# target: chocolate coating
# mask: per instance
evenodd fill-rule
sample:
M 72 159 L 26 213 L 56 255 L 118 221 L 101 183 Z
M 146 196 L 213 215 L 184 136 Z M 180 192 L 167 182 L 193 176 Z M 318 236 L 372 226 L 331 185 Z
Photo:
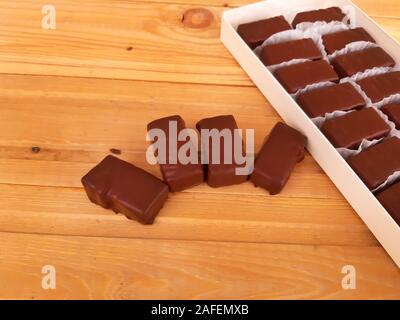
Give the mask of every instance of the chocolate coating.
M 391 175 L 397 171 L 400 171 L 400 139 L 393 137 L 386 140 L 363 151 L 355 156 L 349 158 L 348 162 L 350 165 L 367 186 L 371 190 L 375 189 L 384 183 Z
M 306 137 L 296 130 L 282 123 L 278 123 L 271 132 L 256 158 L 254 171 L 249 179 L 254 183 L 255 186 L 259 186 L 269 191 L 271 195 L 279 194 L 286 184 L 296 164 L 304 159 L 304 149 L 307 142 Z
M 238 33 L 241 37 L 248 45 L 252 49 L 254 49 L 263 43 L 267 39 L 273 35 L 280 32 L 292 29 L 290 24 L 286 20 L 283 16 L 279 16 L 271 18 L 244 24 L 239 25 L 237 29 Z
M 89 198 L 92 202 L 115 212 L 124 214 L 127 218 L 136 220 L 143 224 L 152 224 L 155 218 L 165 203 L 168 197 L 168 186 L 162 181 L 143 170 L 131 164 L 121 160 L 113 156 L 108 156 L 103 160 L 82 178 L 82 183 Z
M 329 7 L 331 8 L 308 11 L 299 13 L 298 13 L 295 17 L 292 23 L 293 28 L 294 28 L 299 24 L 305 22 L 316 22 L 320 21 L 323 22 L 342 21 L 345 16 L 345 15 L 339 7 Z
M 159 129 L 163 131 L 166 135 L 166 164 L 160 164 L 161 172 L 164 180 L 168 185 L 171 192 L 176 192 L 184 190 L 197 185 L 204 181 L 204 175 L 203 166 L 198 161 L 198 164 L 182 164 L 177 157 L 177 163 L 172 163 L 169 154 L 170 145 L 169 144 L 169 133 L 170 135 L 169 125 L 171 121 L 175 122 L 177 125 L 177 135 L 186 128 L 184 120 L 179 116 L 177 115 L 156 120 L 148 124 L 148 130 Z M 177 147 L 176 154 L 178 154 L 179 149 L 187 142 L 185 141 L 177 141 Z
M 350 83 L 344 83 L 342 84 L 336 84 L 331 86 L 309 91 L 298 96 L 297 101 L 301 107 L 310 118 L 322 117 L 335 111 L 345 111 L 357 108 L 363 107 L 365 104 L 364 98 L 360 94 Z
M 378 67 L 392 67 L 396 64 L 392 57 L 385 52 L 382 48 L 378 47 L 373 47 L 365 50 L 354 52 L 344 55 L 339 56 L 332 60 L 332 64 L 334 68 L 338 75 L 342 78 L 349 77 L 359 72 L 361 72 Z
M 361 88 L 372 101 L 374 103 L 378 102 L 389 96 L 400 93 L 400 72 L 389 72 L 391 73 L 386 73 L 379 75 L 366 78 L 358 81 L 357 84 L 359 84 Z
M 394 104 L 389 104 L 382 107 L 381 110 L 382 111 L 388 116 L 389 120 L 393 122 L 398 130 L 399 128 L 400 130 L 400 103 L 392 103 Z
M 278 64 L 295 59 L 304 59 L 315 60 L 322 59 L 322 54 L 316 45 L 313 40 L 308 38 L 309 39 L 304 39 L 292 41 L 281 43 L 265 46 L 261 52 L 260 57 L 261 60 L 266 66 Z
M 396 223 L 400 225 L 400 182 L 398 182 L 393 185 L 385 190 L 377 194 L 377 198 L 381 203 L 396 222 Z
M 224 116 L 219 116 L 202 120 L 197 123 L 196 127 L 200 133 L 203 128 L 209 130 L 216 129 L 220 134 L 222 130 L 226 129 L 230 131 L 232 136 L 232 144 L 230 145 L 232 153 L 231 164 L 226 163 L 230 159 L 225 159 L 225 152 L 224 147 L 225 143 L 224 138 L 220 139 L 220 158 L 219 164 L 215 163 L 212 163 L 213 153 L 217 150 L 213 148 L 212 139 L 208 138 L 208 149 L 205 151 L 209 160 L 209 164 L 206 166 L 207 170 L 207 183 L 212 187 L 219 187 L 239 184 L 247 181 L 248 175 L 236 175 L 236 169 L 243 166 L 236 164 L 234 155 L 235 151 L 234 144 L 234 130 L 238 128 L 236 121 L 232 115 L 226 115 Z M 203 148 L 207 148 L 206 141 L 207 139 L 202 139 Z
M 332 67 L 324 60 L 317 60 L 293 65 L 280 68 L 275 71 L 275 76 L 285 89 L 290 93 L 295 93 L 309 85 L 327 81 L 333 81 L 335 82 L 339 80 L 338 76 Z
M 370 35 L 364 28 L 354 28 L 356 29 L 347 30 L 330 34 L 323 35 L 322 37 L 326 52 L 329 54 L 331 54 L 346 47 L 346 45 L 354 42 L 363 41 L 371 42 L 375 43 L 375 41 Z
M 378 113 L 374 108 L 366 108 L 362 110 L 349 113 L 349 114 L 328 120 L 322 126 L 321 130 L 336 148 L 347 148 L 349 149 L 358 148 L 361 143 L 364 139 L 370 140 L 382 138 L 388 135 L 390 131 L 390 127 Z

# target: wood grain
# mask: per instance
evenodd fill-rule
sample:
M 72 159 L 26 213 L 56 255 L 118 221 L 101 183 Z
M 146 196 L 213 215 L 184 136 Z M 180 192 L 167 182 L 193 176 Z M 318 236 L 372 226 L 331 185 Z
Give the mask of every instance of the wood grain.
M 121 157 L 160 177 L 159 167 L 147 164 L 144 153 L 149 145 L 145 140 L 147 122 L 163 116 L 181 114 L 191 129 L 200 118 L 223 114 L 233 114 L 241 128 L 255 129 L 255 150 L 259 149 L 266 135 L 280 118 L 219 41 L 219 19 L 224 10 L 255 1 L 249 0 L 152 0 L 148 1 L 126 0 L 57 0 L 57 30 L 45 31 L 40 27 L 42 2 L 35 0 L 6 1 L 0 3 L 0 242 L 0 298 L 40 299 L 81 298 L 153 298 L 158 299 L 184 298 L 321 299 L 366 298 L 399 299 L 400 272 L 376 240 L 325 174 L 309 155 L 297 166 L 283 194 L 273 197 L 249 183 L 215 190 L 204 184 L 178 194 L 172 194 L 154 226 L 143 226 L 89 203 L 81 186 L 80 178 L 113 148 L 121 151 Z M 396 38 L 400 39 L 400 4 L 393 0 L 358 0 L 355 2 Z M 47 263 L 57 267 L 57 291 L 46 291 L 41 288 L 41 267 Z M 345 265 L 355 265 L 357 272 L 357 290 L 343 290 L 341 268 Z
M 0 231 L 51 234 L 112 237 L 197 240 L 230 241 L 323 245 L 346 245 L 350 243 L 354 246 L 377 245 L 376 240 L 344 200 L 319 200 L 313 199 L 258 196 L 249 194 L 240 198 L 236 195 L 208 193 L 207 188 L 197 188 L 181 194 L 171 194 L 168 202 L 159 215 L 155 226 L 144 227 L 128 220 L 124 216 L 114 214 L 90 203 L 81 189 L 7 185 L 0 185 L 0 191 L 3 196 L 0 200 Z M 254 187 L 248 185 L 249 190 Z
M 228 2 L 216 1 L 214 6 L 201 7 L 208 13 L 203 15 L 207 20 L 210 13 L 214 18 L 203 28 L 193 28 L 182 20 L 186 11 L 191 9 L 194 4 L 190 2 L 179 1 L 175 4 L 153 2 L 101 0 L 97 1 L 57 0 L 57 30 L 50 32 L 41 28 L 41 15 L 39 1 L 3 1 L 0 5 L 0 43 L 2 50 L 0 57 L 0 68 L 3 73 L 110 78 L 137 80 L 252 86 L 252 83 L 223 46 L 219 39 L 219 19 Z M 367 10 L 394 37 L 400 40 L 400 34 L 395 19 L 382 17 L 382 9 L 390 13 L 390 17 L 400 17 L 398 6 L 394 1 L 385 0 L 390 3 L 387 7 L 374 5 L 371 1 L 360 1 L 356 2 L 363 8 L 364 4 Z M 242 2 L 231 3 L 235 6 Z
M 58 298 L 102 299 L 107 298 L 122 299 L 127 298 L 172 299 L 312 299 L 375 298 L 398 299 L 400 282 L 397 268 L 383 251 L 376 247 L 345 247 L 227 243 L 180 241 L 171 241 L 137 240 L 55 236 L 0 233 L 2 261 L 0 265 L 0 297 L 16 296 L 29 299 Z M 57 270 L 57 289 L 53 291 L 41 289 L 42 266 L 52 264 Z M 341 284 L 343 275 L 341 271 L 343 266 L 349 264 L 357 267 L 357 290 L 343 290 Z

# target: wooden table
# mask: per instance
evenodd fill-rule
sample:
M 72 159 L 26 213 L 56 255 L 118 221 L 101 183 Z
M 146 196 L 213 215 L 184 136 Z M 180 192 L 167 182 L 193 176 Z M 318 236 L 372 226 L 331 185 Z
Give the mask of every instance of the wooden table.
M 279 117 L 219 41 L 220 16 L 228 8 L 242 5 L 253 0 L 141 0 L 54 0 L 57 12 L 57 30 L 43 30 L 41 26 L 43 0 L 2 0 L 0 6 L 0 297 L 34 299 L 49 298 L 215 298 L 288 299 L 309 298 L 400 298 L 400 272 L 361 220 L 310 156 L 298 166 L 283 193 L 274 197 L 248 183 L 228 188 L 213 189 L 203 185 L 179 194 L 173 194 L 153 226 L 143 226 L 91 204 L 81 187 L 80 178 L 113 148 L 121 150 L 121 157 L 159 176 L 159 168 L 146 163 L 146 124 L 153 119 L 173 114 L 181 114 L 191 128 L 201 118 L 223 114 L 234 114 L 241 128 L 255 128 L 256 150 Z M 395 0 L 356 0 L 358 4 L 392 35 L 400 40 L 400 2 Z M 353 264 L 357 272 L 357 290 L 342 290 L 342 267 Z M 41 286 L 43 265 L 56 267 L 56 290 L 44 290 Z

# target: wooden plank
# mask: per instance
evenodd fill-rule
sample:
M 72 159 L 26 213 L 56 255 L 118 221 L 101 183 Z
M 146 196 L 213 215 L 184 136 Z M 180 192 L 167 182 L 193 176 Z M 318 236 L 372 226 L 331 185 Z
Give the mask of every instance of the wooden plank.
M 11 184 L 18 184 L 40 186 L 77 187 L 81 187 L 80 179 L 97 163 L 66 162 L 62 161 L 49 161 L 4 159 L 0 159 L 0 183 Z M 331 199 L 341 199 L 342 197 L 327 176 L 321 173 L 312 173 L 302 169 L 302 165 L 307 166 L 307 161 L 298 165 L 295 169 L 287 185 L 281 195 L 287 197 L 297 197 Z M 204 184 L 196 188 L 197 192 L 206 192 L 222 194 L 251 194 L 267 196 L 267 193 L 262 189 L 256 188 L 249 182 L 244 184 L 240 185 L 217 189 L 213 189 Z M 160 177 L 158 166 L 150 166 L 143 158 L 144 154 L 133 154 L 122 158 Z
M 0 233 L 0 259 L 0 298 L 53 299 L 57 298 L 92 299 L 114 298 L 119 299 L 196 299 L 265 299 L 269 298 L 294 299 L 326 298 L 331 299 L 355 299 L 370 298 L 395 299 L 400 297 L 400 279 L 398 269 L 381 249 L 373 247 L 329 247 L 290 245 L 278 245 L 202 242 L 136 240 L 54 236 Z M 41 286 L 42 277 L 41 270 L 44 265 L 53 265 L 56 269 L 56 290 L 43 290 Z M 343 290 L 341 286 L 342 276 L 341 271 L 344 265 L 353 265 L 356 269 L 356 290 Z
M 223 8 L 210 7 L 203 9 L 208 20 L 198 22 L 205 27 L 198 28 L 189 21 L 182 21 L 183 14 L 189 7 L 182 5 L 132 2 L 118 3 L 103 0 L 96 2 L 83 3 L 79 1 L 59 0 L 57 4 L 57 30 L 48 31 L 41 28 L 41 3 L 34 1 L 8 2 L 0 4 L 0 27 L 2 52 L 0 58 L 0 69 L 2 73 L 33 74 L 43 74 L 127 79 L 224 84 L 251 85 L 247 77 L 228 54 L 219 39 L 219 18 Z
M 0 231 L 31 233 L 133 238 L 230 241 L 270 243 L 285 243 L 321 245 L 339 245 L 368 246 L 377 245 L 377 241 L 358 217 L 344 200 L 327 200 L 260 196 L 242 194 L 239 198 L 235 195 L 217 194 L 206 192 L 188 192 L 170 195 L 168 202 L 161 212 L 154 226 L 143 226 L 90 203 L 82 189 L 5 185 L 0 185 Z
M 196 121 L 205 117 L 222 114 L 234 114 L 241 128 L 253 128 L 255 132 L 255 149 L 259 149 L 266 135 L 279 119 L 275 112 L 255 88 L 232 88 L 224 86 L 201 86 L 186 84 L 156 83 L 158 95 L 154 94 L 154 83 L 93 79 L 88 79 L 84 82 L 79 78 L 1 75 L 3 87 L 0 96 L 3 106 L 0 111 L 0 124 L 2 128 L 0 135 L 0 183 L 74 187 L 80 187 L 80 178 L 113 148 L 121 150 L 123 158 L 159 176 L 159 166 L 151 166 L 146 162 L 145 153 L 149 143 L 145 141 L 147 123 L 159 117 L 178 113 L 182 115 L 187 122 L 188 126 L 194 128 Z M 307 197 L 341 199 L 342 197 L 312 158 L 307 156 L 304 162 L 297 166 L 292 179 L 285 191 L 285 197 Z M 236 194 L 241 192 L 265 195 L 264 191 L 246 186 L 237 186 L 214 192 L 225 192 Z M 32 153 L 31 147 L 40 147 L 40 153 Z M 201 191 L 213 192 L 210 188 L 202 187 Z M 245 105 L 247 112 L 242 112 Z M 32 105 L 36 109 L 32 113 Z
M 398 1 L 388 0 L 380 0 L 378 6 L 375 0 L 352 0 L 353 2 L 368 14 L 375 17 L 378 16 L 400 18 L 400 5 Z M 243 6 L 249 4 L 258 2 L 261 0 L 176 0 L 172 1 L 168 0 L 142 0 L 142 2 L 169 3 L 176 3 L 188 5 L 199 6 L 216 6 L 227 7 L 231 8 Z M 122 3 L 126 3 L 128 0 L 116 0 Z M 89 0 L 94 1 L 96 0 Z
M 184 18 L 186 12 L 192 8 L 193 4 L 170 4 L 150 2 L 121 1 L 117 2 L 104 0 L 87 2 L 64 0 L 57 1 L 57 30 L 47 31 L 41 28 L 41 3 L 37 0 L 6 2 L 0 3 L 0 44 L 2 48 L 0 55 L 0 73 L 51 75 L 112 78 L 136 80 L 163 81 L 186 83 L 201 83 L 252 86 L 251 82 L 227 51 L 219 40 L 220 16 L 226 8 L 216 6 L 200 7 L 201 13 L 196 15 L 191 22 Z M 395 19 L 379 17 L 375 20 L 399 40 L 400 34 Z M 367 9 L 367 13 L 380 15 L 385 12 L 370 2 L 363 0 L 358 2 Z M 399 17 L 398 5 L 391 4 L 391 16 Z M 218 6 L 227 4 L 217 1 Z
M 194 128 L 196 122 L 205 117 L 223 114 L 234 114 L 242 129 L 256 129 L 256 145 L 259 146 L 268 132 L 279 119 L 276 113 L 262 95 L 254 88 L 234 88 L 223 86 L 198 86 L 191 84 L 182 84 L 118 81 L 112 80 L 53 77 L 15 76 L 1 75 L 2 88 L 0 95 L 2 103 L 0 120 L 3 130 L 0 134 L 0 146 L 20 146 L 24 147 L 38 144 L 43 148 L 56 148 L 90 150 L 106 150 L 113 148 L 132 150 L 133 146 L 137 146 L 135 150 L 146 150 L 148 144 L 145 140 L 148 122 L 160 117 L 175 114 L 179 114 L 186 120 L 188 127 Z M 247 112 L 242 112 L 245 106 Z

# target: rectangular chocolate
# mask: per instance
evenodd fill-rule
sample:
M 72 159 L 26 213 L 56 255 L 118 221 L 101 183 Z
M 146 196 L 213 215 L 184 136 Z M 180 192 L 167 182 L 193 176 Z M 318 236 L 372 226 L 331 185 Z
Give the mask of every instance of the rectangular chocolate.
M 274 75 L 277 79 L 288 92 L 292 94 L 312 84 L 323 82 L 331 81 L 336 82 L 339 80 L 338 76 L 330 64 L 324 60 L 317 60 L 293 65 L 280 68 L 276 70 Z
M 286 20 L 283 16 L 278 16 L 271 18 L 257 21 L 243 24 L 239 25 L 237 31 L 241 37 L 248 45 L 252 50 L 259 46 L 267 39 L 273 35 L 280 32 L 292 29 L 290 24 Z
M 396 72 L 392 72 L 366 78 L 358 81 L 357 83 L 366 94 L 372 101 L 373 103 L 377 103 L 385 98 L 395 94 L 400 94 L 400 72 L 398 71 Z
M 220 116 L 204 119 L 198 122 L 196 126 L 202 136 L 201 135 L 202 146 L 208 159 L 207 172 L 207 183 L 212 187 L 220 187 L 243 183 L 243 182 L 247 181 L 248 175 L 238 175 L 236 169 L 244 167 L 235 161 L 235 151 L 234 138 L 238 133 L 234 131 L 238 129 L 236 121 L 232 115 L 227 115 L 225 116 Z M 218 152 L 213 146 L 213 141 L 218 141 L 219 139 L 219 157 L 216 156 Z M 214 134 L 210 136 L 204 136 L 202 130 L 208 131 L 212 130 Z M 225 140 L 224 135 L 225 131 L 231 134 L 231 141 Z M 231 153 L 231 159 L 225 159 L 225 152 Z M 218 163 L 213 161 L 214 155 L 217 159 Z M 229 150 L 225 150 L 226 146 Z
M 396 64 L 392 57 L 385 52 L 382 48 L 378 47 L 373 47 L 365 50 L 353 52 L 348 54 L 339 56 L 332 60 L 332 64 L 334 68 L 338 75 L 342 78 L 349 77 L 357 73 L 361 72 L 378 67 L 392 67 Z
M 392 103 L 394 104 L 389 104 L 382 107 L 381 110 L 383 112 L 388 116 L 389 120 L 393 122 L 398 130 L 399 128 L 400 130 L 400 103 Z
M 400 224 L 400 182 L 396 183 L 385 190 L 377 194 L 377 198 L 396 222 L 399 226 Z
M 400 171 L 400 139 L 393 137 L 386 140 L 363 151 L 355 156 L 349 157 L 348 162 L 353 169 L 364 182 L 370 190 L 374 190 L 385 182 L 391 175 L 397 171 Z
M 181 147 L 187 143 L 193 143 L 188 139 L 185 141 L 175 141 L 175 145 L 171 142 L 170 146 L 170 131 L 173 130 L 177 136 L 185 130 L 186 128 L 184 120 L 180 116 L 176 115 L 156 120 L 148 124 L 148 131 L 155 129 L 162 130 L 165 134 L 165 151 L 166 158 L 164 163 L 160 163 L 160 158 L 157 156 L 162 175 L 164 180 L 168 185 L 171 192 L 176 192 L 184 190 L 197 185 L 204 181 L 204 174 L 202 165 L 200 163 L 199 159 L 197 159 L 197 164 L 193 163 L 183 164 L 179 159 L 178 154 Z M 174 151 L 174 157 L 170 156 L 170 150 Z M 196 154 L 198 154 L 197 145 L 191 149 L 196 149 Z
M 305 39 L 297 40 L 265 46 L 261 52 L 260 57 L 261 61 L 267 66 L 279 64 L 283 62 L 290 61 L 296 59 L 302 59 L 317 60 L 322 59 L 322 54 L 312 39 L 309 38 Z
M 253 173 L 250 177 L 250 181 L 252 181 L 255 186 L 259 186 L 269 191 L 271 195 L 279 194 L 286 184 L 296 164 L 304 159 L 304 149 L 307 142 L 306 137 L 296 130 L 282 123 L 278 123 L 273 129 L 257 156 Z
M 362 110 L 349 113 L 343 116 L 327 120 L 320 129 L 336 148 L 340 148 L 357 149 L 364 139 L 371 140 L 382 138 L 388 135 L 390 131 L 390 127 L 378 113 L 374 108 L 366 108 Z
M 301 107 L 310 118 L 322 117 L 335 111 L 345 111 L 365 106 L 365 100 L 352 84 L 348 83 L 344 83 L 342 84 L 336 84 L 331 86 L 309 91 L 298 96 L 297 101 Z
M 297 25 L 304 22 L 323 22 L 342 21 L 345 16 L 345 15 L 339 7 L 329 7 L 331 8 L 308 11 L 299 13 L 295 16 L 295 17 L 292 23 L 293 28 L 296 28 Z
M 136 220 L 143 224 L 152 224 L 155 218 L 165 203 L 168 197 L 168 186 L 162 181 L 143 170 L 129 163 L 112 156 L 108 156 L 103 160 L 82 178 L 82 183 L 89 198 L 92 202 L 115 212 L 124 214 L 127 218 Z
M 325 35 L 324 34 L 322 38 L 325 49 L 328 54 L 332 54 L 337 51 L 345 48 L 349 44 L 354 42 L 363 41 L 375 43 L 375 41 L 370 35 L 364 28 L 354 28 L 356 29 L 347 30 Z

